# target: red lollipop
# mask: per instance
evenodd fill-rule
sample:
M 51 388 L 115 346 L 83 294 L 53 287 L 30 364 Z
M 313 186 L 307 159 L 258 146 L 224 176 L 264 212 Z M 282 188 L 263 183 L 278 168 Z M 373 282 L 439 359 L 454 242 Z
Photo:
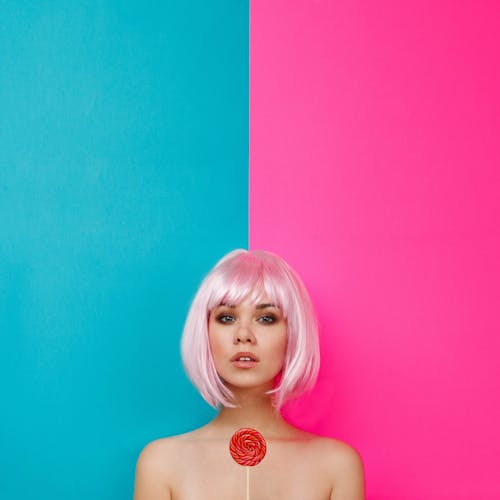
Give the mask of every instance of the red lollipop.
M 236 431 L 231 438 L 229 447 L 231 455 L 237 463 L 243 466 L 254 466 L 261 462 L 266 453 L 266 442 L 263 436 L 257 430 L 250 428 L 243 428 Z

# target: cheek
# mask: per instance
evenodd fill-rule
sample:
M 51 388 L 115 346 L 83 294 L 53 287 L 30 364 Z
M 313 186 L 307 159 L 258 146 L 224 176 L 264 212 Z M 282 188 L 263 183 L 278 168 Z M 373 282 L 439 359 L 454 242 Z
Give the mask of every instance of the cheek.
M 285 334 L 276 339 L 276 340 L 273 345 L 273 351 L 275 356 L 277 360 L 280 360 L 280 362 L 283 362 L 285 358 L 287 349 L 287 338 L 286 334 Z
M 213 360 L 217 367 L 226 360 L 229 354 L 230 343 L 228 343 L 227 338 L 227 331 L 225 330 L 222 332 L 216 328 L 212 328 L 214 329 L 209 329 L 209 333 L 208 338 Z
M 215 334 L 213 333 L 209 335 L 209 341 L 212 351 L 216 351 L 220 350 L 221 346 L 221 343 L 218 336 Z
M 215 359 L 220 352 L 221 346 L 219 340 L 218 342 L 218 337 L 211 327 L 209 325 L 209 330 L 208 337 L 210 349 L 213 357 Z
M 280 377 L 285 363 L 287 348 L 287 339 L 286 337 L 275 344 L 273 351 L 273 357 L 274 361 L 272 366 L 273 366 L 272 370 L 275 375 Z

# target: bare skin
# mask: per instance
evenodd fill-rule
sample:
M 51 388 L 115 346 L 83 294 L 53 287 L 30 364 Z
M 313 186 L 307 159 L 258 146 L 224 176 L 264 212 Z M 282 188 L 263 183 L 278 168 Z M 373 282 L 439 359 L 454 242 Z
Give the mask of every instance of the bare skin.
M 235 431 L 243 427 L 255 428 L 265 436 L 267 446 L 266 456 L 260 464 L 250 468 L 250 499 L 255 500 L 364 500 L 364 479 L 361 459 L 355 450 L 341 441 L 316 436 L 298 429 L 287 423 L 273 406 L 271 398 L 264 393 L 271 388 L 276 372 L 275 361 L 283 347 L 280 336 L 284 333 L 286 339 L 286 323 L 277 307 L 263 308 L 244 301 L 238 306 L 215 311 L 209 318 L 209 331 L 211 346 L 217 369 L 233 392 L 238 408 L 223 407 L 215 419 L 203 427 L 186 434 L 154 441 L 144 448 L 137 461 L 134 500 L 246 500 L 246 468 L 235 463 L 229 452 L 229 441 Z M 255 369 L 236 369 L 226 358 L 228 352 L 249 351 L 258 355 L 260 361 Z M 271 322 L 262 315 L 275 318 Z M 272 357 L 274 363 L 265 363 Z

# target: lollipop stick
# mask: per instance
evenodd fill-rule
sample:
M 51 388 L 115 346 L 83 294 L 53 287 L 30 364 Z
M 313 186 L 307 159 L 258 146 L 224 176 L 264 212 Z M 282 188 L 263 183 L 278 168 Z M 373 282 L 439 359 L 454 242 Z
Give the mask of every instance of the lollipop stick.
M 247 469 L 246 480 L 246 499 L 249 500 L 250 500 L 250 496 L 249 481 L 250 467 L 248 466 L 245 468 Z

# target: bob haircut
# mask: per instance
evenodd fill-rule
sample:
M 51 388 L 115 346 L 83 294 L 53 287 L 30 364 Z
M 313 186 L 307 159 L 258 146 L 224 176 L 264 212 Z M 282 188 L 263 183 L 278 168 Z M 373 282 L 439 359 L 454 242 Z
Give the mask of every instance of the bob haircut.
M 231 252 L 222 258 L 203 280 L 190 308 L 185 324 L 181 344 L 183 362 L 188 376 L 206 401 L 213 407 L 235 407 L 232 393 L 217 373 L 210 348 L 208 332 L 208 321 L 211 311 L 222 303 L 228 303 L 237 305 L 247 298 L 255 304 L 266 294 L 281 311 L 287 323 L 287 347 L 284 364 L 281 373 L 276 378 L 273 389 L 266 394 L 273 394 L 273 405 L 279 409 L 285 401 L 301 394 L 314 386 L 319 368 L 319 347 L 317 321 L 307 290 L 299 277 L 282 258 L 271 252 L 260 250 L 248 251 L 240 249 Z

